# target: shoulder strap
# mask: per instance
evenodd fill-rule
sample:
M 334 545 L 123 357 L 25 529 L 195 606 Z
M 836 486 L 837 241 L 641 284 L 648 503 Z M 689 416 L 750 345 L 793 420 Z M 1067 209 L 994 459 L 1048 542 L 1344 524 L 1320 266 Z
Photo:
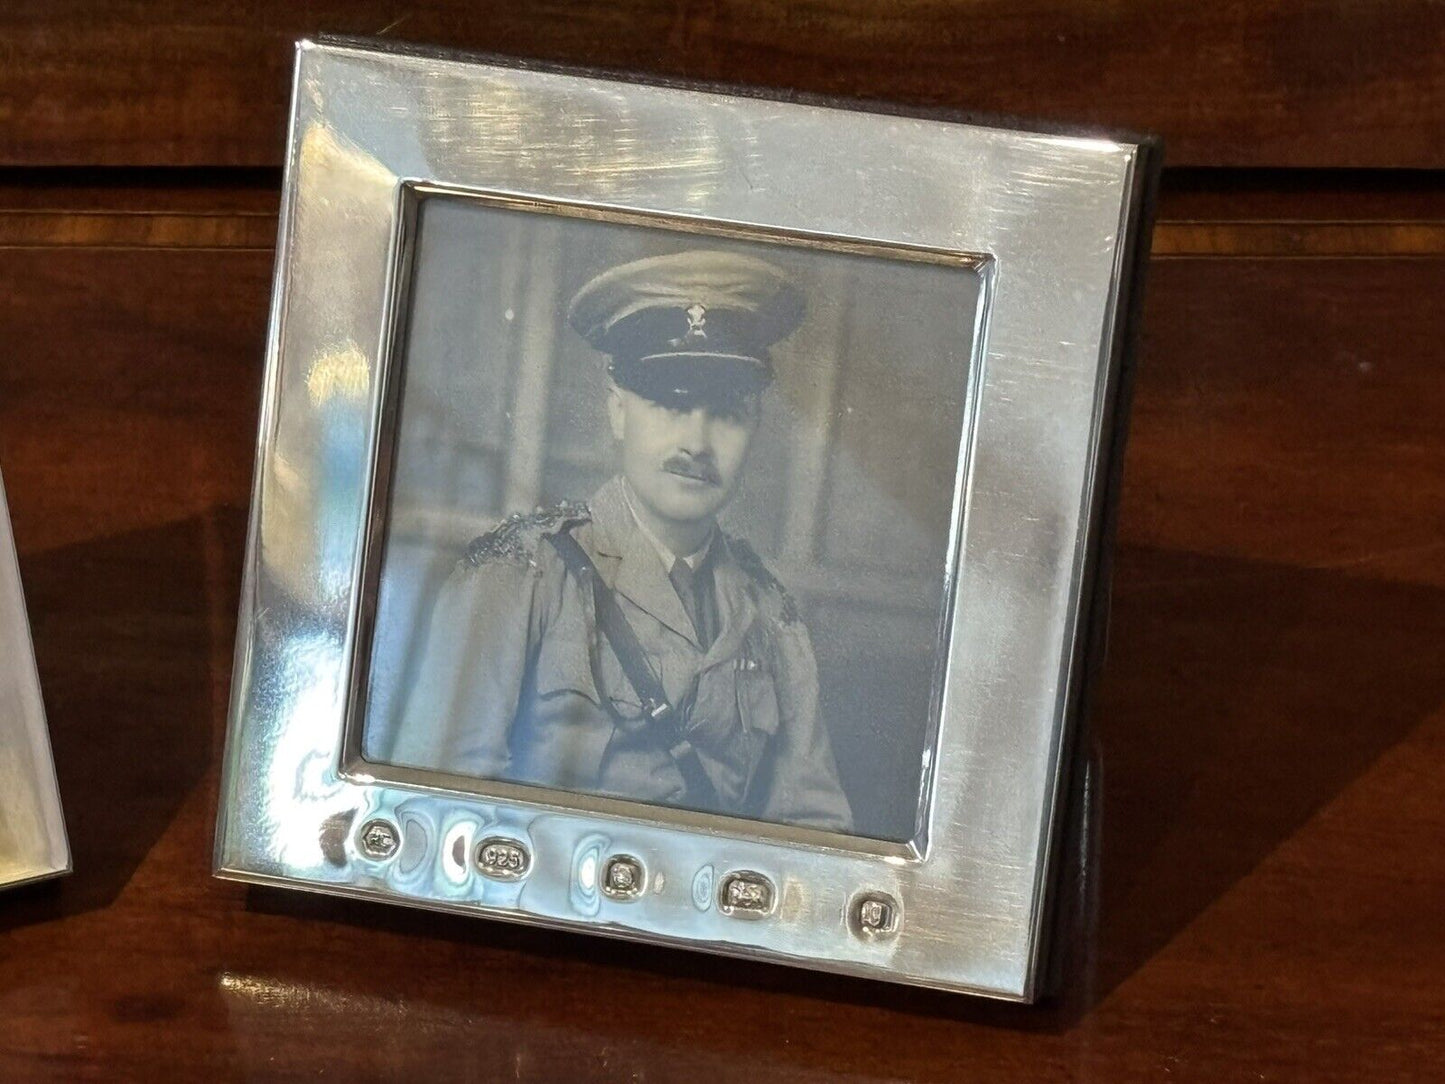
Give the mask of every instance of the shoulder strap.
M 568 570 L 584 588 L 590 584 L 598 628 L 613 650 L 629 682 L 637 693 L 645 714 L 653 725 L 659 728 L 684 779 L 690 796 L 694 801 L 709 807 L 717 807 L 717 793 L 700 762 L 695 749 L 683 734 L 682 722 L 649 664 L 645 652 L 612 591 L 603 581 L 593 561 L 573 536 L 565 530 L 546 536 Z
M 602 580 L 594 563 L 570 533 L 563 531 L 548 536 L 548 540 L 558 552 L 569 572 L 585 587 L 590 585 L 594 600 L 597 622 L 600 630 L 614 651 L 625 674 L 639 696 L 645 711 L 651 718 L 658 719 L 671 714 L 673 709 L 659 680 L 653 672 L 633 629 L 622 612 L 612 592 Z

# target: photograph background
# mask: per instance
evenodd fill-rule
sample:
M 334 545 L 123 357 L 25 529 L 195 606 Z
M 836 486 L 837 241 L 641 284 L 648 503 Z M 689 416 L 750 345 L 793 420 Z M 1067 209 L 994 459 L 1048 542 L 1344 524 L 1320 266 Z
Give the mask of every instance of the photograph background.
M 504 209 L 461 197 L 431 196 L 420 203 L 410 313 L 396 378 L 403 381 L 363 733 L 363 755 L 384 764 L 438 589 L 469 543 L 510 512 L 591 495 L 617 468 L 605 411 L 606 361 L 565 324 L 566 303 L 594 275 L 628 260 L 697 248 L 745 251 L 785 269 L 808 297 L 808 312 L 800 328 L 772 350 L 777 378 L 764 397 L 763 418 L 738 495 L 721 516 L 726 531 L 749 541 L 796 600 L 812 637 L 819 666 L 821 705 L 860 835 L 901 840 L 915 835 L 923 767 L 932 743 L 930 709 L 946 581 L 947 547 L 980 281 L 972 269 Z

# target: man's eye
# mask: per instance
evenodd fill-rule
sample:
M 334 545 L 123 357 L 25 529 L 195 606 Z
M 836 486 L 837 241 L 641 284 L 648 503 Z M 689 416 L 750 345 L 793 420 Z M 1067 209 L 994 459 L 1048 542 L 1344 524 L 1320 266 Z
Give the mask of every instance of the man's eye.
M 739 424 L 743 423 L 749 418 L 752 407 L 747 399 L 729 398 L 718 401 L 708 401 L 688 392 L 678 391 L 660 395 L 653 401 L 655 405 L 672 415 L 685 416 L 700 408 L 713 418 Z
M 755 399 L 743 397 L 720 405 L 717 411 L 718 415 L 736 423 L 746 423 L 756 416 L 758 406 Z

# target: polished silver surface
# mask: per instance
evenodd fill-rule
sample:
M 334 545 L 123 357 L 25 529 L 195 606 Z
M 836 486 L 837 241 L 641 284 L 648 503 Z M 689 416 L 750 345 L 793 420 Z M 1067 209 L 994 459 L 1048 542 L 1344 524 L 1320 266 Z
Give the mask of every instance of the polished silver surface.
M 0 482 L 0 888 L 51 877 L 70 870 L 70 858 L 36 670 L 7 505 Z
M 1034 996 L 1061 766 L 1077 670 L 1118 357 L 1116 338 L 1141 154 L 1134 144 L 995 129 L 374 50 L 343 43 L 300 45 L 216 854 L 218 875 L 603 933 L 1026 1001 Z M 891 248 L 900 259 L 948 254 L 980 267 L 986 294 L 974 340 L 970 403 L 955 483 L 947 657 L 918 837 L 906 846 L 522 787 L 419 777 L 374 778 L 346 750 L 367 554 L 385 524 L 375 493 L 376 465 L 389 440 L 383 412 L 409 236 L 405 190 L 417 184 L 611 217 L 660 216 L 677 225 L 782 233 L 807 243 Z M 487 876 L 471 859 L 480 843 L 498 835 L 526 845 L 531 869 L 517 881 Z M 720 904 L 736 870 L 764 879 L 772 890 L 765 921 L 739 921 Z M 355 832 L 333 845 L 335 823 L 391 823 L 401 835 L 392 855 L 373 854 Z M 887 936 L 859 936 L 861 887 L 896 906 Z M 630 887 L 614 882 L 619 854 L 636 861 Z

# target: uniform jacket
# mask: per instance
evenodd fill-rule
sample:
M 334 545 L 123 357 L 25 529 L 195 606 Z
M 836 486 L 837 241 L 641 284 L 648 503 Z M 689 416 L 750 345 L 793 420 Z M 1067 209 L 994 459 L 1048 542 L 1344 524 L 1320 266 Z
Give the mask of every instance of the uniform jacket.
M 639 699 L 605 637 L 596 632 L 592 592 L 579 584 L 545 536 L 565 529 L 573 534 L 612 590 L 673 705 L 684 714 L 685 732 L 717 794 L 718 812 L 838 830 L 849 829 L 852 817 L 818 708 L 817 670 L 809 636 L 786 593 L 747 545 L 718 532 L 711 557 L 721 626 L 714 643 L 704 651 L 656 549 L 638 529 L 618 478 L 612 479 L 585 506 L 574 504 L 510 520 L 474 542 L 439 594 L 423 656 L 400 721 L 392 759 L 394 763 L 666 804 L 695 805 L 666 743 L 645 719 Z

